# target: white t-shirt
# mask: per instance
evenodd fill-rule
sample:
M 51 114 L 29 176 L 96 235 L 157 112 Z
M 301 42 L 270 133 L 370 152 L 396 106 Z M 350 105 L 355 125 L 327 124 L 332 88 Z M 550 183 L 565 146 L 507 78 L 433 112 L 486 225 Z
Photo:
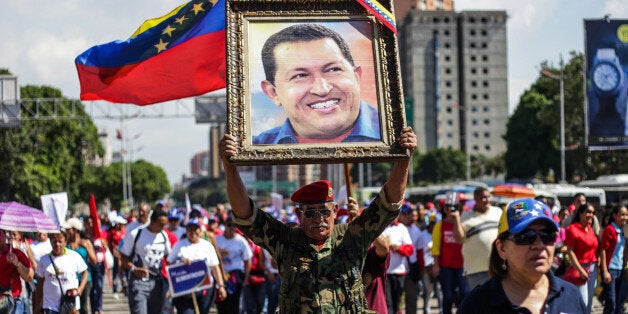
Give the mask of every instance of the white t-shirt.
M 173 247 L 171 252 L 168 256 L 167 260 L 170 264 L 181 260 L 185 258 L 191 261 L 205 260 L 208 267 L 219 266 L 219 261 L 215 249 L 211 243 L 203 239 L 199 239 L 199 242 L 192 244 L 187 238 L 177 241 Z M 213 278 L 210 274 L 209 278 L 213 280 Z M 213 282 L 209 283 L 213 285 Z
M 412 244 L 412 240 L 406 226 L 400 223 L 396 225 L 390 225 L 383 231 L 382 235 L 386 236 L 389 240 L 389 244 L 399 246 L 408 244 Z M 408 272 L 408 262 L 406 257 L 401 255 L 397 252 L 392 252 L 389 265 L 387 272 L 389 274 L 404 274 Z M 411 256 L 415 254 L 414 251 Z
M 183 235 L 186 233 L 186 229 L 179 226 L 176 227 L 178 228 L 173 231 L 169 231 L 172 233 L 176 236 L 178 240 L 181 240 Z
M 142 228 L 147 227 L 150 222 L 150 218 L 146 223 L 142 224 L 140 224 L 139 220 L 135 220 L 135 221 L 129 223 L 125 228 L 125 233 L 128 234 L 138 228 Z
M 406 226 L 412 242 L 415 252 L 409 258 L 412 263 L 416 262 L 417 260 L 416 252 L 420 249 L 419 244 L 419 239 L 421 231 L 419 227 L 413 224 Z
M 224 234 L 216 237 L 217 246 L 221 253 L 222 257 L 223 266 L 226 272 L 230 272 L 234 270 L 239 270 L 244 271 L 244 262 L 252 258 L 253 254 L 246 239 L 238 234 L 235 234 L 233 238 L 227 239 Z
M 58 272 L 58 276 L 62 286 L 64 293 L 68 290 L 78 288 L 79 284 L 78 275 L 87 269 L 87 265 L 79 254 L 72 250 L 66 249 L 64 254 L 60 256 L 52 256 Z M 43 291 L 43 309 L 50 309 L 54 311 L 59 311 L 59 307 L 61 298 L 61 293 L 52 262 L 49 254 L 41 257 L 40 261 L 35 272 L 38 277 L 44 278 Z M 80 306 L 80 300 L 77 295 L 76 302 L 76 306 L 78 310 Z M 82 293 L 88 293 L 87 290 Z
M 432 249 L 432 236 L 427 229 L 425 230 L 420 230 L 417 249 L 423 249 L 423 257 L 425 266 L 429 266 L 434 264 L 434 259 L 431 253 Z
M 162 258 L 170 254 L 171 246 L 165 231 L 161 231 L 160 233 L 152 233 L 146 228 L 139 228 L 125 234 L 124 241 L 120 252 L 132 259 L 133 264 L 138 267 L 147 268 L 152 276 L 160 275 L 162 263 Z M 135 245 L 135 257 L 131 256 L 136 236 L 141 229 L 140 237 Z
M 462 247 L 462 251 L 464 259 L 464 265 L 465 275 L 470 275 L 475 273 L 488 271 L 489 257 L 493 241 L 497 238 L 498 232 L 498 224 L 502 213 L 502 209 L 491 205 L 485 213 L 480 213 L 473 210 L 469 210 L 462 213 L 460 220 L 465 234 L 465 239 Z M 482 230 L 473 235 L 469 232 L 473 229 L 476 230 Z
M 36 262 L 39 263 L 41 257 L 47 254 L 51 253 L 52 249 L 51 244 L 49 239 L 47 239 L 47 240 L 43 242 L 39 242 L 37 241 L 30 245 L 33 256 Z

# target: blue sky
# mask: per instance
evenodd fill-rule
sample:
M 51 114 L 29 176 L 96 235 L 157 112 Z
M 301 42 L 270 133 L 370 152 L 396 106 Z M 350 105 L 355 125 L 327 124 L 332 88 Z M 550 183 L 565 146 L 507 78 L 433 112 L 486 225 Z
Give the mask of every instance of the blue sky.
M 0 20 L 4 22 L 0 32 L 2 43 L 0 55 L 0 68 L 7 68 L 18 77 L 19 84 L 48 85 L 60 88 L 66 97 L 79 98 L 79 85 L 74 62 L 76 56 L 91 46 L 119 39 L 125 39 L 146 19 L 163 15 L 183 2 L 172 0 L 81 0 L 57 0 L 39 1 L 13 0 L 0 3 Z M 602 18 L 606 13 L 615 19 L 628 19 L 628 0 L 457 0 L 454 4 L 456 10 L 506 10 L 508 14 L 508 60 L 510 109 L 513 110 L 521 93 L 538 77 L 539 64 L 545 60 L 557 63 L 561 52 L 566 60 L 570 51 L 584 51 L 583 19 Z M 134 146 L 144 148 L 134 153 L 134 157 L 147 160 L 164 168 L 171 183 L 180 182 L 181 175 L 190 173 L 189 161 L 194 154 L 208 148 L 208 125 L 195 125 L 193 118 L 179 119 L 162 119 L 134 120 L 127 123 L 129 135 L 141 134 Z M 100 128 L 113 132 L 120 127 L 119 121 L 99 120 L 94 123 Z M 114 149 L 119 149 L 119 142 L 113 141 Z M 191 103 L 190 98 L 182 101 Z

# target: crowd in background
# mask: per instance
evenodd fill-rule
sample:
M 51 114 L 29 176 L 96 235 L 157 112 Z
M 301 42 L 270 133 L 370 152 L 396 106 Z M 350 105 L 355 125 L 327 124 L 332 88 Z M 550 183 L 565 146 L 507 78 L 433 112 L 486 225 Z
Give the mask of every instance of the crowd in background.
M 65 296 L 75 297 L 80 313 L 103 313 L 103 286 L 111 283 L 115 300 L 126 295 L 132 313 L 195 313 L 195 306 L 204 314 L 213 306 L 221 313 L 276 313 L 281 280 L 276 263 L 268 253 L 243 236 L 233 224 L 227 208 L 222 203 L 208 211 L 197 206 L 190 210 L 172 207 L 163 201 L 151 206 L 144 202 L 125 216 L 113 210 L 94 221 L 93 217 L 71 217 L 64 224 L 60 234 L 27 234 L 0 230 L 0 288 L 17 298 L 14 313 L 46 312 L 58 314 L 61 299 Z M 490 279 L 489 256 L 498 234 L 498 226 L 503 209 L 492 205 L 490 191 L 478 187 L 471 202 L 455 192 L 439 202 L 416 203 L 404 202 L 397 220 L 387 228 L 373 245 L 373 256 L 367 256 L 364 279 L 369 306 L 379 313 L 407 313 L 430 312 L 429 304 L 434 297 L 440 313 L 451 313 L 471 290 Z M 554 243 L 556 250 L 551 272 L 576 285 L 589 313 L 598 285 L 603 288 L 598 297 L 604 306 L 604 313 L 622 313 L 628 290 L 628 282 L 625 278 L 625 229 L 628 213 L 625 206 L 615 206 L 608 211 L 586 202 L 584 195 L 577 194 L 572 203 L 560 208 L 553 206 L 552 218 L 559 227 Z M 170 298 L 165 266 L 174 263 L 188 263 L 203 259 L 211 271 L 213 280 L 210 288 L 191 295 Z M 278 210 L 270 206 L 264 209 L 277 219 L 294 226 L 298 225 L 298 220 L 292 208 Z M 343 205 L 337 213 L 337 224 L 346 223 L 359 214 Z M 423 309 L 417 309 L 418 298 L 422 298 Z M 548 204 L 548 198 L 538 197 L 539 201 Z

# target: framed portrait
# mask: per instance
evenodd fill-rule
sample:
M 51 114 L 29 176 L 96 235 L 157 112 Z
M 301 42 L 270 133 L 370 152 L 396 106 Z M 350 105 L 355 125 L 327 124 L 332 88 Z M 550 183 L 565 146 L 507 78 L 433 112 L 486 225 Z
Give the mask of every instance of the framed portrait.
M 278 164 L 368 162 L 406 158 L 410 155 L 394 141 L 405 123 L 396 38 L 394 33 L 384 26 L 355 0 L 309 1 L 272 0 L 264 1 L 227 0 L 227 132 L 236 137 L 240 149 L 239 154 L 230 160 L 237 164 Z M 390 8 L 390 2 L 381 4 Z

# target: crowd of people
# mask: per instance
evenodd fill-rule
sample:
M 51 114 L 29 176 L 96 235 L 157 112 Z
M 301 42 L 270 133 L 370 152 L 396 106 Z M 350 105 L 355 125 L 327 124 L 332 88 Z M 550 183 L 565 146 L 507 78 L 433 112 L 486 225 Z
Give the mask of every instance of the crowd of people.
M 125 295 L 131 313 L 208 313 L 213 306 L 220 313 L 293 313 L 306 311 L 332 313 L 429 313 L 435 298 L 440 313 L 523 313 L 590 313 L 599 272 L 603 289 L 598 298 L 604 306 L 604 313 L 623 313 L 627 290 L 624 228 L 628 219 L 626 206 L 615 206 L 605 216 L 579 193 L 566 208 L 553 208 L 544 197 L 514 200 L 502 208 L 493 206 L 489 189 L 477 188 L 469 201 L 461 194 L 453 192 L 438 202 L 411 203 L 403 199 L 409 164 L 408 160 L 396 161 L 379 195 L 360 206 L 352 197 L 342 206 L 334 202 L 333 188 L 327 180 L 317 181 L 302 187 L 290 196 L 293 206 L 283 209 L 271 207 L 257 208 L 248 196 L 236 167 L 227 161 L 238 152 L 234 140 L 227 135 L 221 142 L 221 155 L 225 168 L 230 206 L 220 204 L 208 211 L 197 206 L 192 209 L 171 207 L 167 202 L 143 203 L 124 216 L 113 210 L 107 215 L 68 218 L 58 233 L 23 234 L 19 232 L 0 230 L 0 309 L 12 301 L 10 313 L 66 313 L 67 307 L 82 313 L 103 313 L 103 286 L 111 283 L 115 300 Z M 211 274 L 206 290 L 171 297 L 166 265 L 204 261 Z M 398 141 L 411 151 L 416 147 L 416 136 L 406 127 Z

